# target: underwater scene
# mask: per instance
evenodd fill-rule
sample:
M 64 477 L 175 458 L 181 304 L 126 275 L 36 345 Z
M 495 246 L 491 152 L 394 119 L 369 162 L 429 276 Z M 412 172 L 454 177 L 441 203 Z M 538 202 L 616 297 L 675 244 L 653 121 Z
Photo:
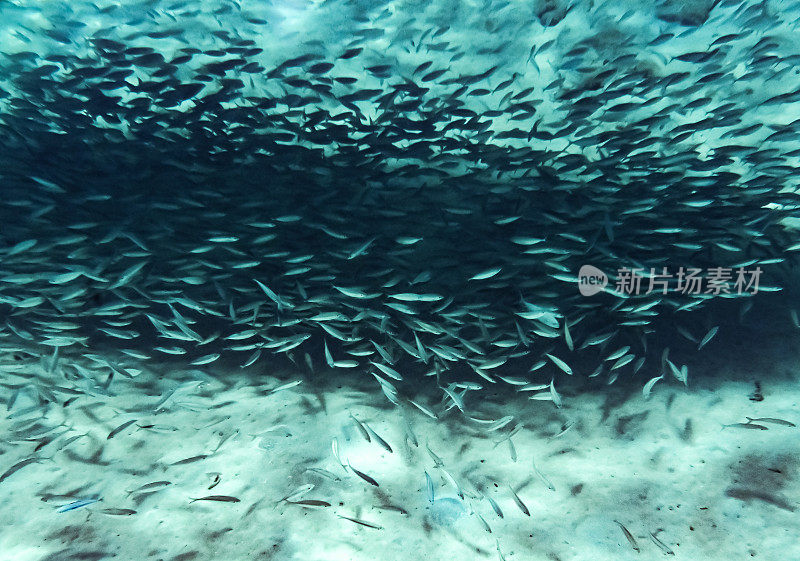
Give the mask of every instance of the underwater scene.
M 800 551 L 800 289 L 797 267 L 800 230 L 800 1 L 764 0 L 123 0 L 0 0 L 0 561 L 378 561 L 799 560 Z

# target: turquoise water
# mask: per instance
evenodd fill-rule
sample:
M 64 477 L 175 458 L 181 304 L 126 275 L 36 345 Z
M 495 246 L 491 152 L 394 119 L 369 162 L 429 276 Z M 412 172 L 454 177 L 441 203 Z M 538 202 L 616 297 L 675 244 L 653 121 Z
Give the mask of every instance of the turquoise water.
M 789 555 L 797 500 L 794 431 L 797 420 L 795 264 L 798 216 L 797 2 L 370 2 L 341 0 L 274 2 L 0 2 L 0 236 L 0 490 L 5 498 L 0 559 L 394 559 L 413 551 L 421 558 L 578 559 L 674 555 L 695 559 Z

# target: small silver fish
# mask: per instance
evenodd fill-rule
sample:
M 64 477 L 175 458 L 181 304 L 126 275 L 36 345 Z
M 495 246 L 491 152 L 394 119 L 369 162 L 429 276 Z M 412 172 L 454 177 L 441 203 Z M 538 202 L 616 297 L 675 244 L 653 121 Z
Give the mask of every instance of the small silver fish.
M 17 471 L 22 468 L 26 466 L 39 461 L 39 458 L 35 457 L 31 457 L 16 463 L 12 466 L 5 472 L 0 476 L 0 483 L 9 477 Z
M 520 509 L 525 515 L 530 517 L 530 513 L 527 507 L 523 502 L 518 495 L 514 490 L 514 489 L 509 486 L 511 492 L 514 500 L 517 505 Z
M 617 525 L 618 524 L 626 538 L 632 547 L 637 553 L 641 551 L 634 537 L 624 525 L 615 519 L 614 521 Z
M 126 422 L 112 430 L 107 436 L 107 440 L 111 439 L 119 433 L 138 421 L 138 419 L 134 419 Z
M 236 503 L 240 502 L 240 499 L 231 496 L 221 495 L 212 495 L 208 496 L 199 498 L 191 498 L 190 502 L 192 503 L 198 501 L 206 501 L 225 502 Z
M 371 442 L 370 434 L 362 423 L 350 413 L 350 417 L 355 423 L 363 437 L 368 443 Z
M 355 518 L 350 517 L 341 515 L 337 515 L 339 518 L 347 520 L 362 526 L 374 529 L 382 530 L 383 527 L 366 521 Z
M 100 511 L 105 514 L 115 516 L 127 516 L 131 515 L 136 514 L 137 511 L 131 509 L 119 508 L 107 508 Z
M 765 417 L 760 418 L 756 418 L 744 417 L 749 420 L 747 424 L 751 424 L 757 422 L 769 423 L 791 427 L 797 426 L 792 422 L 777 418 Z
M 376 441 L 386 450 L 391 453 L 393 453 L 392 447 L 366 423 L 364 423 L 365 427 Z
M 128 494 L 151 492 L 162 489 L 172 484 L 170 481 L 161 480 L 163 481 L 157 481 L 145 484 L 133 490 L 128 491 Z
M 99 498 L 88 498 L 77 500 L 62 506 L 55 512 L 62 513 L 81 508 L 95 503 L 99 501 Z
M 720 327 L 716 326 L 711 328 L 708 332 L 702 339 L 698 345 L 697 349 L 700 350 L 715 336 Z
M 657 538 L 656 534 L 663 530 L 657 530 L 657 532 L 650 532 L 650 536 L 652 541 L 661 549 L 664 554 L 671 555 L 675 555 L 674 551 L 661 541 Z
M 724 424 L 722 428 L 738 428 L 756 430 L 768 430 L 768 427 L 754 423 L 748 422 L 746 423 L 740 423 Z
M 370 476 L 356 469 L 348 462 L 348 465 L 353 472 L 359 477 L 370 484 L 374 486 L 379 487 L 378 482 Z

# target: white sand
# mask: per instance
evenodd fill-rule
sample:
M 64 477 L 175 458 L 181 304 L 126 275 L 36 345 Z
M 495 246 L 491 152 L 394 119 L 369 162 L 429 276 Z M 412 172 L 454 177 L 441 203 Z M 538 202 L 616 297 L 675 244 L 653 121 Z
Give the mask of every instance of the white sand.
M 28 426 L 54 426 L 53 434 L 73 429 L 37 452 L 42 461 L 25 466 L 0 483 L 0 559 L 17 561 L 76 559 L 265 559 L 317 561 L 395 559 L 499 559 L 497 544 L 506 560 L 656 559 L 666 556 L 649 537 L 652 531 L 680 560 L 798 559 L 799 428 L 768 424 L 769 430 L 723 429 L 721 425 L 764 416 L 799 421 L 800 386 L 791 361 L 775 359 L 797 340 L 791 335 L 746 368 L 762 369 L 760 377 L 736 366 L 739 356 L 710 345 L 704 374 L 693 364 L 688 389 L 672 379 L 657 383 L 649 400 L 642 398 L 640 382 L 627 389 L 619 385 L 581 392 L 563 385 L 564 407 L 516 396 L 466 395 L 467 413 L 489 420 L 511 415 L 526 427 L 513 438 L 518 458 L 512 461 L 508 443 L 495 444 L 515 423 L 491 434 L 453 409 L 435 421 L 409 405 L 404 411 L 420 447 L 408 442 L 401 411 L 388 403 L 371 379 L 360 389 L 332 386 L 323 389 L 325 411 L 309 382 L 268 396 L 266 390 L 287 381 L 271 378 L 245 379 L 233 368 L 227 378 L 214 364 L 179 376 L 174 365 L 130 379 L 114 379 L 108 396 L 82 397 L 62 408 L 69 395 L 57 394 L 60 402 L 11 419 L 33 404 L 31 391 L 23 391 L 2 421 L 1 471 L 32 455 L 36 442 L 22 440 Z M 5 384 L 73 385 L 58 372 L 49 377 L 39 364 L 15 362 L 4 354 Z M 315 487 L 301 498 L 327 501 L 333 506 L 314 509 L 278 502 L 306 483 Z M 394 448 L 392 453 L 365 441 L 349 414 L 365 421 Z M 767 493 L 785 503 L 783 508 L 756 498 L 749 500 L 725 496 L 729 488 Z M 330 448 L 336 438 L 344 461 L 378 481 L 377 489 L 337 463 Z M 128 495 L 128 491 L 162 479 L 172 484 L 150 494 Z M 97 494 L 102 501 L 60 514 L 58 507 Z M 425 448 L 427 443 L 465 493 L 464 501 Z M 763 379 L 764 402 L 748 400 L 756 377 Z M 236 496 L 241 503 L 190 501 L 208 495 Z M 508 486 L 513 486 L 531 513 L 526 517 L 514 501 Z M 178 385 L 185 384 L 157 415 L 152 410 Z M 139 421 L 107 441 L 110 430 L 133 418 Z M 615 520 L 627 526 L 641 551 L 634 551 Z M 435 503 L 427 499 L 425 470 L 435 483 Z M 503 511 L 502 520 L 477 490 L 489 494 Z M 556 489 L 551 491 L 533 471 L 532 460 Z M 336 515 L 359 518 L 383 529 L 363 527 Z M 102 513 L 111 508 L 136 510 L 128 516 Z M 182 465 L 169 465 L 203 453 L 209 457 Z M 421 401 L 440 413 L 441 405 L 419 395 Z M 57 451 L 68 437 L 89 434 Z M 576 424 L 561 437 L 553 438 L 572 419 Z M 305 469 L 328 469 L 334 480 Z M 481 515 L 492 529 L 489 535 L 473 512 Z M 32 380 L 19 377 L 24 371 L 37 374 Z M 3 388 L 6 405 L 13 390 Z M 208 490 L 218 473 L 221 482 Z

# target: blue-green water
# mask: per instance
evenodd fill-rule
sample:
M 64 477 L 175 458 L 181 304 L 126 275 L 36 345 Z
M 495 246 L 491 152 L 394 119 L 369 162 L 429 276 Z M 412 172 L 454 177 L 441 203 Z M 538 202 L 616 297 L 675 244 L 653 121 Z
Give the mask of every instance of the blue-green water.
M 239 2 L 43 3 L 8 1 L 0 4 L 0 398 L 5 406 L 0 474 L 9 512 L 32 512 L 29 522 L 14 518 L 0 545 L 14 559 L 250 559 L 390 559 L 414 549 L 424 558 L 577 559 L 646 555 L 712 559 L 788 551 L 790 517 L 796 508 L 794 343 L 800 322 L 794 301 L 800 108 L 796 2 Z M 428 472 L 437 500 L 425 502 Z

